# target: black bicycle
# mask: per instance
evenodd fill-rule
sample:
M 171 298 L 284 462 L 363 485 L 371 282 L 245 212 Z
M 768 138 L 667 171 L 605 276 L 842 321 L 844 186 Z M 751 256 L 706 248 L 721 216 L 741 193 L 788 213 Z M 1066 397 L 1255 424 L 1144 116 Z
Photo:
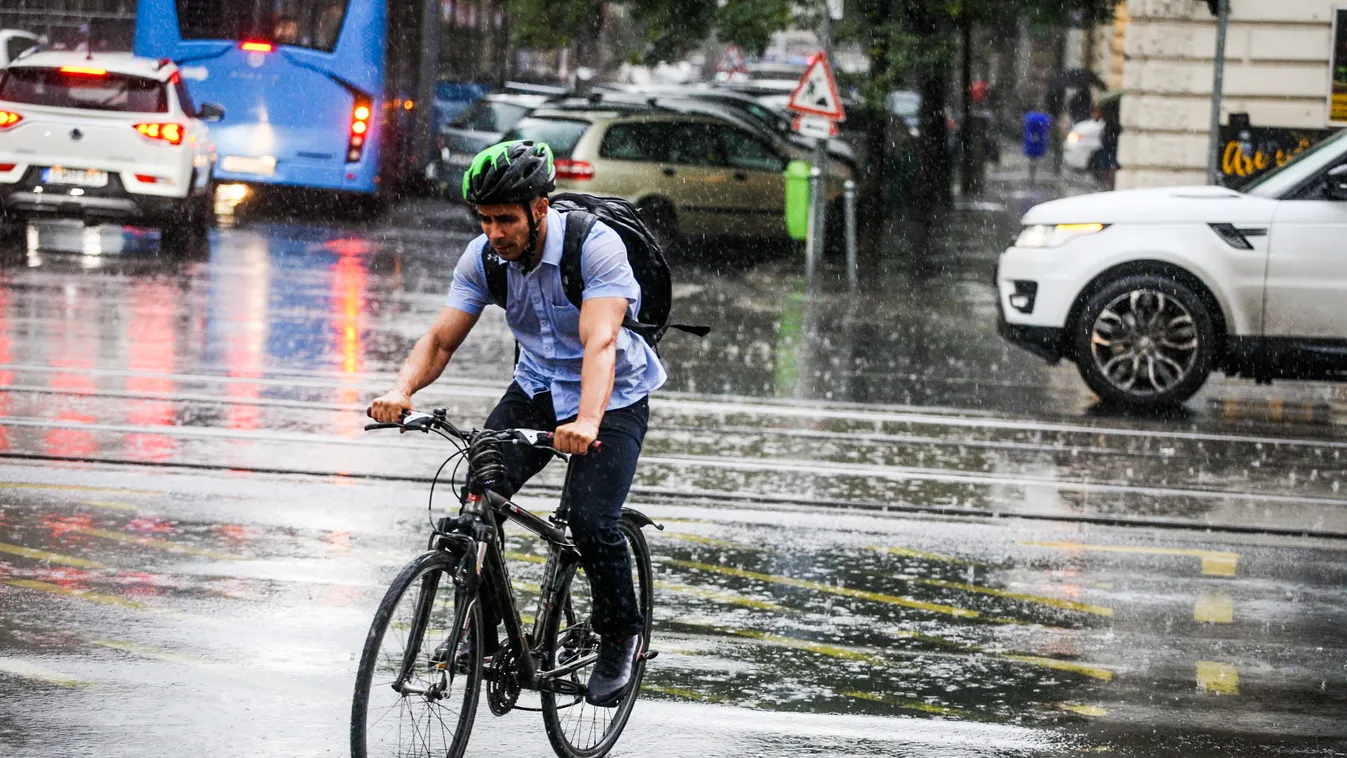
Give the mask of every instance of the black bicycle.
M 384 756 L 463 756 L 473 727 L 483 681 L 491 713 L 501 717 L 513 709 L 542 711 L 547 736 L 561 758 L 596 758 L 607 754 L 621 734 L 636 701 L 647 661 L 657 656 L 649 647 L 652 624 L 652 572 L 648 547 L 641 530 L 655 522 L 633 509 L 623 509 L 620 527 L 628 545 L 638 603 L 645 622 L 641 650 L 629 688 L 614 707 L 593 707 L 585 699 L 589 670 L 596 664 L 599 639 L 591 624 L 592 591 L 566 527 L 571 504 L 564 493 L 556 510 L 546 521 L 490 489 L 506 475 L 501 446 L 518 443 L 547 449 L 564 460 L 568 457 L 550 447 L 551 433 L 528 430 L 460 430 L 448 421 L 445 408 L 411 413 L 398 424 L 369 424 L 365 430 L 394 429 L 438 434 L 459 447 L 436 472 L 435 483 L 450 462 L 468 462 L 464 486 L 458 487 L 459 515 L 435 519 L 427 550 L 397 574 L 379 606 L 367 636 L 357 676 L 351 722 L 351 746 L 353 758 Z M 505 561 L 502 519 L 511 519 L 546 542 L 548 550 L 531 631 L 525 630 Z M 505 625 L 506 639 L 484 663 L 484 627 L 482 601 L 493 600 Z M 538 691 L 541 708 L 527 708 L 517 703 L 522 690 Z M 449 483 L 458 481 L 456 464 Z

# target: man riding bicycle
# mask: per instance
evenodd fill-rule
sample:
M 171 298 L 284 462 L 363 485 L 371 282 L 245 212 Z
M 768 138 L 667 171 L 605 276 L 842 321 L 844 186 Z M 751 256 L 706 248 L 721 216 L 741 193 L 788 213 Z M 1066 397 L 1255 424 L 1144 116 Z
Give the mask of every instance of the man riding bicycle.
M 437 380 L 492 298 L 484 263 L 492 253 L 507 264 L 506 320 L 520 348 L 512 383 L 485 422 L 486 429 L 529 428 L 555 432 L 554 447 L 575 456 L 568 494 L 574 504 L 569 525 L 594 593 L 593 626 L 601 638 L 598 660 L 589 680 L 586 698 L 592 705 L 609 706 L 620 700 L 630 682 L 641 644 L 643 621 L 635 596 L 626 544 L 618 525 L 623 504 L 631 485 L 648 423 L 648 394 L 662 385 L 667 377 L 655 351 L 644 339 L 622 325 L 639 312 L 641 291 L 618 233 L 597 221 L 581 247 L 580 268 L 584 284 L 582 305 L 578 308 L 568 299 L 560 268 L 567 217 L 550 208 L 548 196 L 556 188 L 552 150 L 544 143 L 517 141 L 498 144 L 478 153 L 463 179 L 464 198 L 475 207 L 483 234 L 471 241 L 458 261 L 444 309 L 405 361 L 391 390 L 373 401 L 367 414 L 379 422 L 392 423 L 412 409 L 411 395 Z M 505 446 L 508 498 L 552 459 L 548 451 L 511 445 Z M 493 655 L 499 618 L 493 602 L 483 602 L 487 630 L 484 654 Z M 596 440 L 602 444 L 598 452 L 586 453 Z

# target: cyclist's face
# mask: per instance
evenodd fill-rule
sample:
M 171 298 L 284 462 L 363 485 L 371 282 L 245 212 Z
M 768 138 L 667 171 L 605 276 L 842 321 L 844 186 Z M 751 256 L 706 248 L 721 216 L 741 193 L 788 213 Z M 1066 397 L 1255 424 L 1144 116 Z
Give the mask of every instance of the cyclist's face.
M 501 204 L 499 205 L 482 205 L 477 207 L 477 216 L 483 232 L 500 258 L 507 261 L 517 261 L 525 255 L 529 235 L 527 218 L 521 204 Z M 535 219 L 541 223 L 547 213 L 548 203 L 547 198 L 539 198 L 529 205 L 529 210 Z M 539 228 L 540 238 L 541 243 L 542 228 Z

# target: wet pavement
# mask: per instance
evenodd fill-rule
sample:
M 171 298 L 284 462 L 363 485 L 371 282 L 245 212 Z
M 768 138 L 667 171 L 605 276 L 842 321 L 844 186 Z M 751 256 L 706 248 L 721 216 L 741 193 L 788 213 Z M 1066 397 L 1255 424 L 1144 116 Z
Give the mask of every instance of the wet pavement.
M 1324 384 L 1256 385 L 1217 377 L 1177 415 L 1135 418 L 1097 407 L 1069 364 L 1052 367 L 996 338 L 991 265 L 1027 205 L 1076 186 L 1017 182 L 1014 165 L 993 176 L 987 198 L 959 204 L 944 245 L 924 270 L 893 260 L 866 269 L 860 293 L 848 292 L 839 262 L 825 261 L 818 282 L 804 282 L 799 256 L 716 247 L 677 256 L 676 317 L 715 328 L 703 341 L 674 333 L 661 347 L 672 380 L 652 403 L 652 426 L 631 502 L 668 527 L 650 535 L 657 573 L 655 647 L 662 652 L 616 755 L 1336 755 L 1347 749 L 1347 603 L 1344 389 Z M 448 451 L 433 438 L 364 434 L 361 414 L 440 307 L 454 260 L 474 231 L 462 208 L 411 200 L 381 220 L 322 223 L 310 216 L 251 217 L 216 230 L 199 250 L 165 250 L 148 230 L 50 225 L 21 230 L 0 242 L 0 739 L 6 755 L 170 755 L 207 742 L 232 755 L 342 755 L 355 665 L 372 611 L 389 579 L 425 543 L 428 481 Z M 499 313 L 488 313 L 441 381 L 417 399 L 477 423 L 504 389 L 514 349 Z M 493 720 L 483 708 L 468 755 L 551 755 L 539 718 L 524 712 Z M 539 546 L 512 531 L 509 545 L 517 586 L 537 585 Z M 552 466 L 520 504 L 548 511 L 563 471 Z M 441 488 L 432 508 L 451 507 Z

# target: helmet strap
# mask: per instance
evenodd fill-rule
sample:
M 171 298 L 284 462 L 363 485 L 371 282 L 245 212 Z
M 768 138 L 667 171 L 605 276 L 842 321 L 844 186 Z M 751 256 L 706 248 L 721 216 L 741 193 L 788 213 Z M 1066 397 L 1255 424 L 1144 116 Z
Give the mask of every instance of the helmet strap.
M 541 251 L 537 250 L 539 238 L 539 225 L 532 213 L 531 203 L 525 202 L 520 204 L 528 221 L 529 233 L 524 270 L 531 271 L 541 259 Z

